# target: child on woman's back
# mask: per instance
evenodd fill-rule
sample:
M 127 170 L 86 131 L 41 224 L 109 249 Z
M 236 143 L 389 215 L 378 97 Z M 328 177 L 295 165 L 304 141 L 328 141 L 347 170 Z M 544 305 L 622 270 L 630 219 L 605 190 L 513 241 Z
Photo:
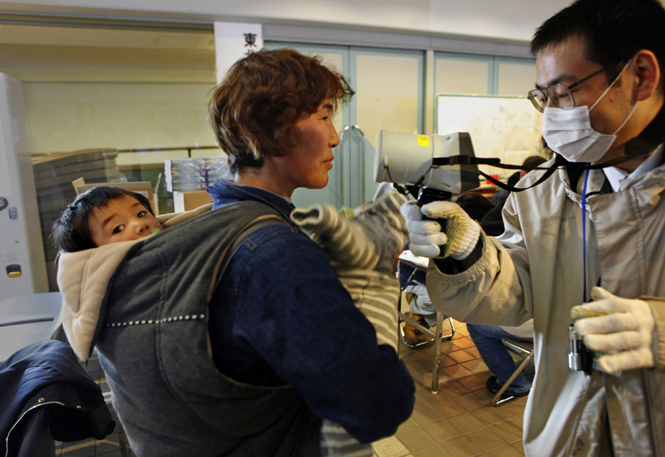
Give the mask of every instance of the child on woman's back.
M 140 194 L 116 187 L 106 186 L 93 188 L 78 196 L 63 212 L 59 218 L 54 224 L 51 235 L 55 245 L 60 252 L 76 252 L 116 242 L 135 240 L 146 237 L 162 230 L 162 226 L 153 213 L 147 198 Z
M 396 304 L 400 286 L 393 274 L 395 259 L 403 248 L 407 234 L 405 223 L 399 209 L 405 198 L 393 191 L 384 194 L 370 205 L 358 210 L 354 220 L 346 220 L 331 208 L 316 205 L 310 208 L 294 210 L 290 217 L 296 224 L 318 234 L 317 239 L 330 259 L 336 274 L 351 295 L 356 305 L 374 325 L 379 344 L 388 344 L 398 352 L 396 328 L 398 324 Z M 115 249 L 97 254 L 95 260 L 90 260 L 95 254 L 91 251 L 85 253 L 77 252 L 117 242 L 138 240 L 177 223 L 174 215 L 159 216 L 165 226 L 152 214 L 148 200 L 139 194 L 112 187 L 96 187 L 81 195 L 65 210 L 53 227 L 53 239 L 60 252 L 75 253 L 63 255 L 62 261 L 67 263 L 62 271 L 69 270 L 72 263 L 88 262 L 88 273 L 103 271 L 102 275 L 95 276 L 99 283 L 105 283 L 124 254 L 124 249 Z M 342 426 L 332 421 L 323 420 L 321 439 L 321 452 L 323 456 L 372 456 L 371 445 L 358 443 Z M 59 283 L 69 290 L 65 283 L 77 283 L 78 278 L 59 278 Z M 87 340 L 80 344 L 76 341 L 71 342 L 74 349 L 89 347 Z M 207 209 L 202 207 L 191 212 L 190 217 Z M 75 309 L 89 310 L 89 307 L 74 305 Z M 77 353 L 81 356 L 82 348 Z

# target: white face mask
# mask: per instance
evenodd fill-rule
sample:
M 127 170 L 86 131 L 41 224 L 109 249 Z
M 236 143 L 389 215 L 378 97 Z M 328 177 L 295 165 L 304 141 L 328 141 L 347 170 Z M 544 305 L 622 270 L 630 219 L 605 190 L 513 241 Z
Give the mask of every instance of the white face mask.
M 630 63 L 629 61 L 615 79 L 591 107 L 583 106 L 567 110 L 547 107 L 544 110 L 542 122 L 542 130 L 545 141 L 550 148 L 572 162 L 597 162 L 605 155 L 615 140 L 617 134 L 625 125 L 631 117 L 637 106 L 637 101 L 623 123 L 611 134 L 603 134 L 594 130 L 591 125 L 589 113 L 599 102 L 613 86 Z

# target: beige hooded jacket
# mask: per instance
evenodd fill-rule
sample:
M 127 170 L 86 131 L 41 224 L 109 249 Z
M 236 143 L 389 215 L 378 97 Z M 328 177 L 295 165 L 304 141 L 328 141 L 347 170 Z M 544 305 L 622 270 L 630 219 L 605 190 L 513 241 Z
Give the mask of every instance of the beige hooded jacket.
M 568 368 L 570 309 L 583 302 L 583 250 L 581 196 L 571 188 L 566 170 L 560 169 L 542 184 L 526 191 L 511 194 L 504 209 L 505 233 L 497 239 L 483 236 L 483 257 L 468 270 L 456 275 L 445 275 L 430 261 L 426 285 L 433 303 L 438 310 L 465 322 L 515 326 L 533 318 L 536 356 L 536 375 L 524 416 L 524 448 L 527 456 L 607 456 L 610 436 L 615 456 L 665 456 L 665 302 L 661 299 L 647 299 L 655 318 L 656 335 L 653 346 L 656 362 L 655 369 L 630 370 L 615 376 L 596 371 L 590 376 Z M 619 192 L 604 194 L 597 193 L 605 178 L 603 171 L 595 170 L 590 173 L 587 195 L 586 245 L 588 289 L 598 283 L 612 294 L 627 298 L 650 296 L 665 298 L 665 164 L 647 173 L 623 181 Z M 520 188 L 533 184 L 542 172 L 532 172 L 521 181 Z

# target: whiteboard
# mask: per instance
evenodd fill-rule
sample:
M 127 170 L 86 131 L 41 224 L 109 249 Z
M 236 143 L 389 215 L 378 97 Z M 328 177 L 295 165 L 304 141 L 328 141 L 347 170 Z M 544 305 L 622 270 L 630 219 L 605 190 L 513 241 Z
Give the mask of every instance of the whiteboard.
M 437 98 L 437 136 L 457 132 L 466 132 L 470 134 L 476 157 L 499 158 L 502 163 L 521 165 L 524 159 L 531 155 L 541 155 L 542 148 L 541 135 L 542 113 L 538 112 L 526 97 L 461 96 L 440 94 Z M 482 171 L 492 174 L 498 174 L 503 178 L 513 172 L 492 167 L 482 166 Z

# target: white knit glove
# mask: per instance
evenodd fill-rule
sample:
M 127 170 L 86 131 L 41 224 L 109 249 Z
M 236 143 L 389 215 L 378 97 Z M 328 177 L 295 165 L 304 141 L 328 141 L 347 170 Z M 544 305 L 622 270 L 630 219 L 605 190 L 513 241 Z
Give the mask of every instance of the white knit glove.
M 593 351 L 604 353 L 598 360 L 600 367 L 605 371 L 610 373 L 639 368 L 651 368 L 655 365 L 653 353 L 651 347 L 655 322 L 649 306 L 645 301 L 637 299 L 627 299 L 616 296 L 599 287 L 593 287 L 592 296 L 595 301 L 571 308 L 571 315 L 576 321 L 574 325 L 578 333 L 583 337 L 585 345 Z
M 410 249 L 415 255 L 432 258 L 444 258 L 449 256 L 457 260 L 462 260 L 469 256 L 477 244 L 480 234 L 480 226 L 457 204 L 447 201 L 437 201 L 427 204 L 420 209 L 415 201 L 410 201 L 401 206 L 402 215 L 407 219 L 407 227 L 410 232 Z M 444 233 L 440 224 L 433 220 L 428 220 L 424 218 L 437 219 L 446 219 L 446 228 Z

